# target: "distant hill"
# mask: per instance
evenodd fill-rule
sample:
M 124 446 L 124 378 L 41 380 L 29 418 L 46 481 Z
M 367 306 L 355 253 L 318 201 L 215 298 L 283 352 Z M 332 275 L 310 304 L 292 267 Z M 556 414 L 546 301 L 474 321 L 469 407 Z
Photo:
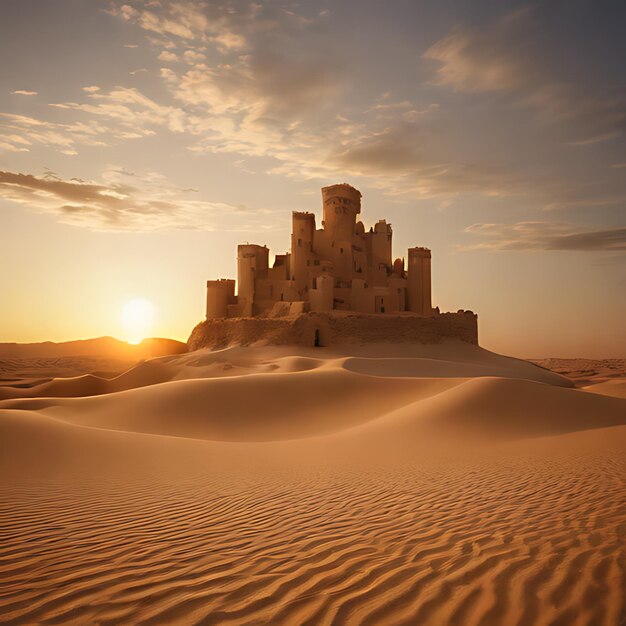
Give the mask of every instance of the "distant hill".
M 29 343 L 0 343 L 0 358 L 49 358 L 87 356 L 94 356 L 122 359 L 139 360 L 187 352 L 187 344 L 175 340 L 164 338 L 154 338 L 144 339 L 140 344 L 132 345 L 111 337 L 100 337 L 91 339 L 70 341 L 57 343 L 53 342 Z

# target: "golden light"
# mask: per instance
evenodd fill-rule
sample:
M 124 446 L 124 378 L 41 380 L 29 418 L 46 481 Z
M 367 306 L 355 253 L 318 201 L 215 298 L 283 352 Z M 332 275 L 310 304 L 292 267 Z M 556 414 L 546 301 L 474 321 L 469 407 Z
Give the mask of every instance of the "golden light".
M 147 300 L 140 298 L 135 298 L 124 305 L 121 315 L 121 319 L 122 325 L 126 333 L 126 340 L 132 344 L 138 344 L 144 339 L 150 335 L 154 316 L 154 307 L 152 303 Z

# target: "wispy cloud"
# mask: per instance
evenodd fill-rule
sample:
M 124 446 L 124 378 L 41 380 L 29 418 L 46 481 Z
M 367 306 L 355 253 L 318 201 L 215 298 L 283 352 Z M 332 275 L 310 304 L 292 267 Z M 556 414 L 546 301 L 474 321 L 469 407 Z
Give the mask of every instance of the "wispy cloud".
M 567 125 L 571 145 L 587 145 L 619 136 L 626 132 L 626 96 L 624 92 L 588 90 L 564 80 L 542 55 L 543 51 L 535 43 L 532 34 L 541 18 L 539 6 L 530 5 L 491 22 L 478 27 L 457 27 L 427 50 L 423 57 L 438 63 L 435 83 L 463 93 L 494 92 L 511 96 L 516 104 L 530 108 L 536 112 L 539 120 Z
M 16 90 L 11 92 L 11 94 L 16 95 L 31 96 L 38 95 L 38 91 L 24 90 Z
M 130 138 L 146 134 L 153 134 L 149 127 L 156 126 L 164 126 L 175 132 L 181 132 L 184 128 L 184 112 L 178 108 L 159 104 L 146 96 L 135 88 L 116 87 L 107 93 L 98 91 L 88 94 L 88 102 L 80 103 L 72 102 L 54 103 L 49 106 L 61 109 L 80 111 L 88 113 L 119 125 L 121 129 L 117 134 L 123 138 Z
M 560 251 L 579 251 L 592 252 L 596 251 L 617 252 L 626 252 L 626 227 L 613 228 L 602 230 L 581 230 L 570 225 L 552 222 L 530 221 L 510 224 L 497 224 L 491 223 L 475 224 L 466 228 L 465 232 L 485 239 L 481 243 L 465 246 L 464 250 L 498 250 L 531 251 L 545 250 Z
M 28 151 L 35 145 L 42 145 L 55 148 L 62 153 L 71 155 L 76 154 L 76 145 L 104 146 L 110 129 L 94 120 L 88 120 L 83 122 L 60 123 L 47 121 L 28 116 L 4 113 L 0 113 L 0 141 L 5 149 L 11 151 Z
M 23 205 L 33 210 L 54 215 L 61 223 L 104 231 L 147 231 L 185 229 L 212 230 L 218 227 L 222 230 L 258 230 L 261 226 L 262 211 L 254 211 L 243 206 L 189 199 L 194 190 L 182 189 L 172 185 L 161 175 L 150 173 L 141 175 L 128 172 L 120 168 L 110 167 L 103 173 L 101 182 L 89 182 L 78 179 L 64 180 L 51 173 L 41 176 L 19 173 L 0 171 L 0 198 Z
M 180 108 L 158 104 L 134 88 L 117 87 L 105 93 L 97 86 L 83 87 L 87 101 L 81 102 L 67 102 L 51 103 L 49 107 L 68 113 L 75 112 L 74 120 L 67 122 L 50 121 L 41 118 L 0 112 L 0 147 L 10 151 L 27 151 L 37 144 L 55 148 L 65 154 L 75 155 L 81 146 L 106 146 L 119 142 L 154 135 L 157 128 L 165 128 L 175 133 L 183 132 L 186 124 L 185 114 Z

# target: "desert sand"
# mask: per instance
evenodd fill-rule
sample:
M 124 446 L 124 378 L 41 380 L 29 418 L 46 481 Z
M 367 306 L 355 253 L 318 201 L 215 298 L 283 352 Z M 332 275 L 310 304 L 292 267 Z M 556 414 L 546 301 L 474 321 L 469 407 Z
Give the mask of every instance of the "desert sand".
M 403 624 L 514 625 L 624 624 L 626 509 L 626 400 L 613 379 L 581 390 L 568 378 L 524 361 L 500 356 L 465 343 L 449 341 L 439 345 L 355 345 L 338 348 L 254 347 L 205 350 L 147 360 L 116 376 L 82 375 L 6 380 L 0 388 L 0 618 L 3 623 Z

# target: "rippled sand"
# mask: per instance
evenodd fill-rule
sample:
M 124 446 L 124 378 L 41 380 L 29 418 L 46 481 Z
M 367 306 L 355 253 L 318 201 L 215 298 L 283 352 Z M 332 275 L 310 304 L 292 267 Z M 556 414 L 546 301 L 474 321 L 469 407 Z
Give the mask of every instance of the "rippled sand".
M 45 399 L 36 386 L 6 388 L 0 411 L 0 618 L 5 623 L 393 624 L 620 625 L 624 620 L 626 512 L 626 400 L 570 388 L 570 382 L 542 369 L 466 346 L 453 345 L 391 352 L 382 349 L 344 353 L 261 348 L 190 354 L 149 362 L 112 383 L 125 389 L 115 391 L 89 377 L 47 382 Z

